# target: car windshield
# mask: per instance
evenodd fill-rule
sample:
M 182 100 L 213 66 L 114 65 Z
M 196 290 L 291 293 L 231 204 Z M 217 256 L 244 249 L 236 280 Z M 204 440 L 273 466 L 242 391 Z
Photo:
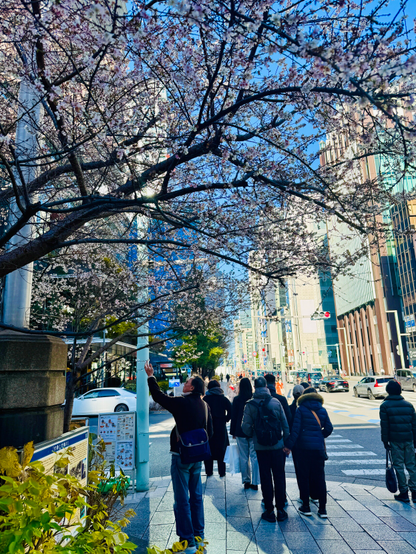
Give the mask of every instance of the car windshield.
M 376 379 L 377 383 L 386 383 L 394 379 L 392 378 L 378 378 Z
M 322 374 L 320 372 L 310 373 L 312 379 L 322 379 Z

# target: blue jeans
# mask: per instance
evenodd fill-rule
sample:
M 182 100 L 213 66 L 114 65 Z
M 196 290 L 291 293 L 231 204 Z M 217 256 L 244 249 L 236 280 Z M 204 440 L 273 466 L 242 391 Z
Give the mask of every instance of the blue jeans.
M 202 462 L 198 462 L 190 464 L 183 464 L 179 455 L 172 454 L 171 469 L 171 473 L 174 496 L 174 510 L 176 525 L 176 532 L 181 540 L 187 540 L 189 546 L 195 546 L 195 536 L 204 537 L 204 514 L 201 476 Z

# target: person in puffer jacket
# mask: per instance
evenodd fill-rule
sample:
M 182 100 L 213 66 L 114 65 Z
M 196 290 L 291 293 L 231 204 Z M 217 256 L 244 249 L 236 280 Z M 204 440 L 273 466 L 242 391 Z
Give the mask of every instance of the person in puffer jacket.
M 416 434 L 416 416 L 415 409 L 411 403 L 406 401 L 401 394 L 401 386 L 395 379 L 388 382 L 386 389 L 388 395 L 381 405 L 380 410 L 381 438 L 386 449 L 391 449 L 391 454 L 394 467 L 396 471 L 399 488 L 399 494 L 395 495 L 395 499 L 407 503 L 409 502 L 409 487 L 412 494 L 412 499 L 415 504 L 416 500 L 416 467 L 415 456 Z M 404 470 L 405 466 L 409 474 L 409 482 L 407 482 Z
M 296 444 L 297 456 L 297 476 L 302 504 L 298 511 L 303 515 L 311 516 L 309 501 L 310 493 L 310 482 L 312 478 L 315 485 L 314 493 L 318 498 L 319 502 L 318 517 L 327 518 L 326 506 L 327 498 L 324 467 L 326 452 L 324 439 L 332 433 L 333 427 L 326 410 L 322 406 L 324 401 L 322 397 L 314 388 L 310 387 L 304 391 L 298 400 L 298 405 L 289 438 L 285 442 L 285 451 L 288 455 Z

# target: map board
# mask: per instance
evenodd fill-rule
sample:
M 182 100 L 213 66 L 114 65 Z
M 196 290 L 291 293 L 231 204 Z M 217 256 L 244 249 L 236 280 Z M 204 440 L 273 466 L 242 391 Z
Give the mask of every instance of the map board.
M 135 469 L 135 451 L 136 429 L 136 412 L 111 412 L 113 413 L 100 414 L 98 418 L 98 434 L 104 441 L 106 448 L 104 455 L 105 459 L 110 463 L 114 463 L 116 468 L 120 468 L 124 470 L 131 470 Z

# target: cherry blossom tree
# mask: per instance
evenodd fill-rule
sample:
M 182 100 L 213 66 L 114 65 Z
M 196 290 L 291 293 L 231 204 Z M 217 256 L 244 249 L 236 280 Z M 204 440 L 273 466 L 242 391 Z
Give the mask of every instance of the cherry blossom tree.
M 396 13 L 387 13 L 384 1 L 323 0 L 318 3 L 283 0 L 158 0 L 122 2 L 118 0 L 3 0 L 0 7 L 0 169 L 1 184 L 0 201 L 3 222 L 14 211 L 13 223 L 2 227 L 0 242 L 0 277 L 54 252 L 81 245 L 108 244 L 140 245 L 151 259 L 174 262 L 180 252 L 237 264 L 274 280 L 316 267 L 344 272 L 352 260 L 351 253 L 329 260 L 307 222 L 324 223 L 330 215 L 361 234 L 375 236 L 380 228 L 376 215 L 391 201 L 389 188 L 385 182 L 346 178 L 374 151 L 388 157 L 393 171 L 401 174 L 414 168 L 415 123 L 413 119 L 415 57 L 412 25 L 404 19 L 405 1 Z M 43 111 L 39 119 L 26 112 L 38 143 L 37 152 L 21 153 L 16 144 L 16 128 L 26 109 L 18 99 L 22 82 L 28 83 Z M 340 141 L 333 162 L 319 168 L 319 142 L 330 132 Z M 105 232 L 121 215 L 140 222 L 134 236 L 126 232 L 110 239 Z M 10 240 L 31 224 L 32 235 L 10 248 Z M 260 264 L 250 267 L 249 252 L 264 251 Z M 28 168 L 35 168 L 35 177 L 26 178 Z

